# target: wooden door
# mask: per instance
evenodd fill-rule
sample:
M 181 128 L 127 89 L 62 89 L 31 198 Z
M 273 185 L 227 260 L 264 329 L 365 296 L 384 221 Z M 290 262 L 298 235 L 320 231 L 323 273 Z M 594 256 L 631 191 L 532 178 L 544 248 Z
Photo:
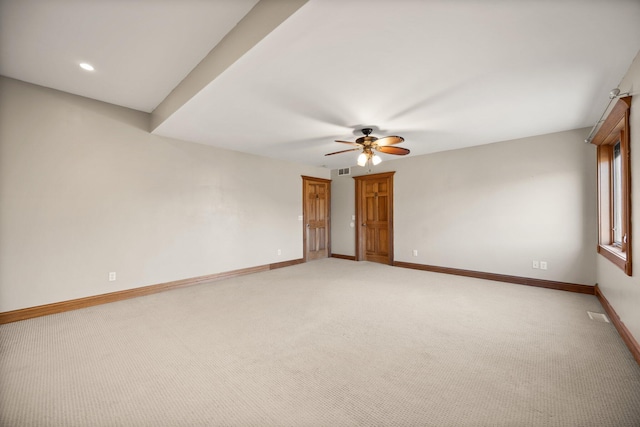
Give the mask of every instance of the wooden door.
M 304 257 L 305 261 L 326 258 L 330 255 L 330 180 L 308 177 L 303 177 L 303 220 L 304 227 L 303 236 L 305 252 Z
M 357 260 L 365 260 L 393 265 L 393 176 L 395 172 L 356 177 L 356 218 L 358 226 L 356 230 L 356 248 Z

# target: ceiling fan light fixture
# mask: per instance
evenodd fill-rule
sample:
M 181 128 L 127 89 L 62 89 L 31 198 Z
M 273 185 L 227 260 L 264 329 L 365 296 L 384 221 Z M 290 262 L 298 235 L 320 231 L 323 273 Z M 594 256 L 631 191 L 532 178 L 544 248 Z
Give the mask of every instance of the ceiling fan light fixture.
M 327 156 L 343 153 L 362 150 L 361 154 L 357 157 L 357 165 L 363 167 L 368 164 L 376 166 L 382 162 L 382 158 L 375 153 L 375 150 L 386 154 L 401 155 L 406 155 L 411 152 L 407 149 L 395 146 L 404 141 L 404 138 L 397 136 L 387 136 L 380 138 L 370 135 L 373 129 L 369 128 L 365 128 L 361 130 L 365 136 L 359 138 L 354 142 L 350 141 L 336 140 L 336 142 L 347 144 L 355 148 L 324 154 Z

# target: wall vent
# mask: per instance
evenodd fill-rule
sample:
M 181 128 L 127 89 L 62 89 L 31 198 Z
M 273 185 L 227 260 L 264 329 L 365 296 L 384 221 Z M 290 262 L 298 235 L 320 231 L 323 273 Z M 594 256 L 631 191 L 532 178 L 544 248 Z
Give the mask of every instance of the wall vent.
M 596 313 L 588 311 L 587 310 L 588 315 L 591 320 L 600 321 L 598 322 L 610 323 L 606 315 L 601 313 Z
M 350 175 L 350 168 L 341 168 L 343 169 L 338 169 L 338 175 L 341 176 L 346 175 Z

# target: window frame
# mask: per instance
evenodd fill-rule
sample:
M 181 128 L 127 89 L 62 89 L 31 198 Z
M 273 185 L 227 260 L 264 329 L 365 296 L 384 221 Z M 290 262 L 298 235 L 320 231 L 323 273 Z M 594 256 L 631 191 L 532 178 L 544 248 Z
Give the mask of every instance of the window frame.
M 629 116 L 631 101 L 631 95 L 619 99 L 590 143 L 597 145 L 598 189 L 598 243 L 597 252 L 623 270 L 628 276 L 632 276 L 631 235 L 631 184 L 629 134 Z M 613 188 L 614 174 L 614 147 L 620 143 L 620 168 L 621 184 L 620 182 L 622 242 L 616 245 L 614 235 L 614 193 Z

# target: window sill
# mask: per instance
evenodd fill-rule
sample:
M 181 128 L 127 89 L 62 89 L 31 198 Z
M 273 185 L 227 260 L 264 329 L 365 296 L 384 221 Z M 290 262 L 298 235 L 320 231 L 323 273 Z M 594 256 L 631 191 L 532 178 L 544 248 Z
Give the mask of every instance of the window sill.
M 631 263 L 628 257 L 626 252 L 624 252 L 619 248 L 615 246 L 611 245 L 598 245 L 598 253 L 602 255 L 621 269 L 629 276 L 631 276 Z

